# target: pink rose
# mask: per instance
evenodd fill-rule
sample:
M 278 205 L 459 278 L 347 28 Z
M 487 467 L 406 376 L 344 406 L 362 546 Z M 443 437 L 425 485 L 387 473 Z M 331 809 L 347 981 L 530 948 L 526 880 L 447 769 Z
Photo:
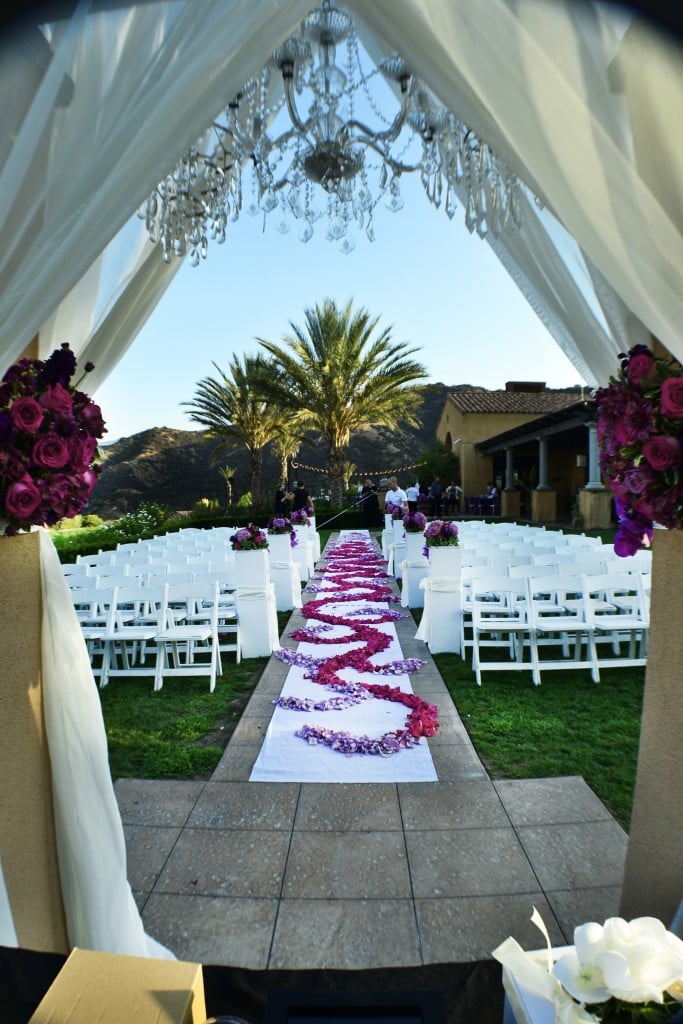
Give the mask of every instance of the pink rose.
M 639 386 L 644 379 L 651 380 L 655 374 L 655 363 L 653 357 L 646 353 L 642 352 L 634 355 L 629 359 L 627 371 L 629 379 L 635 386 Z
M 663 415 L 672 418 L 683 418 L 683 377 L 672 377 L 667 379 L 662 383 L 661 392 L 661 399 L 660 410 Z
M 680 464 L 681 458 L 681 447 L 678 439 L 669 435 L 656 435 L 644 444 L 642 451 L 644 456 L 652 468 L 657 471 L 662 471 Z
M 24 520 L 31 516 L 41 502 L 41 493 L 30 476 L 26 473 L 20 480 L 10 484 L 5 496 L 5 505 L 8 515 L 18 520 Z
M 66 465 L 69 460 L 69 450 L 64 440 L 57 435 L 49 434 L 44 434 L 37 439 L 33 447 L 32 456 L 35 463 L 43 468 L 57 469 Z
M 79 417 L 82 425 L 89 435 L 96 438 L 101 437 L 106 431 L 105 426 L 100 407 L 90 400 L 79 412 Z
M 86 469 L 79 477 L 85 486 L 88 495 L 92 492 L 97 482 L 97 476 L 94 471 L 90 469 Z
M 42 408 L 36 400 L 30 397 L 24 397 L 15 400 L 9 408 L 9 413 L 13 423 L 17 428 L 22 429 L 30 433 L 34 433 L 39 429 L 44 417 L 44 413 Z
M 49 386 L 39 400 L 40 404 L 46 409 L 56 414 L 60 413 L 63 414 L 70 413 L 72 409 L 72 399 L 71 394 L 59 383 Z

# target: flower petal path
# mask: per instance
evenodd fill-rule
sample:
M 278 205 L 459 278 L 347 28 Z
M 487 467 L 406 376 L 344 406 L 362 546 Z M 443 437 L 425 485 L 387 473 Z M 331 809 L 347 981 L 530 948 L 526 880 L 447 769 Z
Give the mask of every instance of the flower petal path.
M 435 781 L 437 776 L 425 737 L 434 735 L 438 727 L 437 708 L 413 693 L 408 674 L 419 670 L 422 661 L 403 658 L 394 622 L 407 614 L 392 607 L 399 599 L 390 585 L 381 553 L 366 531 L 342 531 L 338 542 L 326 550 L 327 565 L 318 569 L 305 591 L 317 595 L 301 609 L 307 623 L 289 635 L 299 643 L 296 651 L 285 647 L 277 654 L 290 668 L 260 752 L 250 776 L 251 781 L 319 781 L 358 782 Z M 391 683 L 377 680 L 391 675 Z

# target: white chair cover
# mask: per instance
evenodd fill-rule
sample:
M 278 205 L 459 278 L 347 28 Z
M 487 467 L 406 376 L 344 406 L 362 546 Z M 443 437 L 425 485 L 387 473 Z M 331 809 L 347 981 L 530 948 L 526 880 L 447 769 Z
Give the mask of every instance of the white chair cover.
M 406 559 L 402 564 L 402 582 L 401 603 L 402 607 L 417 608 L 423 608 L 425 593 L 421 585 L 422 580 L 428 577 L 429 570 L 426 558 L 412 561 Z
M 272 582 L 263 587 L 237 587 L 236 600 L 241 642 L 242 658 L 250 658 L 268 656 L 280 647 L 279 640 L 275 588 Z
M 451 652 L 460 654 L 461 619 L 462 613 L 460 601 L 460 581 L 453 579 L 437 579 L 427 576 L 419 583 L 424 592 L 424 608 L 422 618 L 415 637 L 427 643 L 431 653 Z
M 292 560 L 285 562 L 270 562 L 270 573 L 272 583 L 275 589 L 276 607 L 277 611 L 286 611 L 302 607 L 301 586 L 299 566 Z

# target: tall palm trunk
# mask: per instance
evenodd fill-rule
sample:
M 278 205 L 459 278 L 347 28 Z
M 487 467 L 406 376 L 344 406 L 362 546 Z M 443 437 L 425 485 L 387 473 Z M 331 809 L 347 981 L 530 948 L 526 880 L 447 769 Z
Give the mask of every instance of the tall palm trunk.
M 329 469 L 331 500 L 331 505 L 333 509 L 338 509 L 342 507 L 343 485 L 343 479 L 345 460 L 345 448 L 338 446 L 331 446 L 329 454 Z
M 250 470 L 250 481 L 252 500 L 252 504 L 256 504 L 260 501 L 262 466 L 262 455 L 261 451 L 253 450 L 249 452 Z

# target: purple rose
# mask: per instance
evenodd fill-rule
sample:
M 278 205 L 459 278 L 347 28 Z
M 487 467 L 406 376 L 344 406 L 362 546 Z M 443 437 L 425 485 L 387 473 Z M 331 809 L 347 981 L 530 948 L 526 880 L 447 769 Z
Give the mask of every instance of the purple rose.
M 638 467 L 635 467 L 626 471 L 623 476 L 623 482 L 625 486 L 631 494 L 642 494 L 656 483 L 656 477 L 652 470 L 649 466 L 642 464 Z
M 23 397 L 15 400 L 10 407 L 9 413 L 13 423 L 17 428 L 22 429 L 30 433 L 34 433 L 39 429 L 44 417 L 44 411 L 38 402 L 34 399 L 30 397 Z
M 100 407 L 89 399 L 86 405 L 79 409 L 79 418 L 82 425 L 86 432 L 93 437 L 97 438 L 101 437 L 106 430 Z
M 33 480 L 27 473 L 19 480 L 10 485 L 5 496 L 5 507 L 8 515 L 18 520 L 27 520 L 37 508 L 41 501 L 41 493 Z
M 80 478 L 85 488 L 87 498 L 93 490 L 98 480 L 96 473 L 91 469 L 87 469 L 82 473 L 80 474 Z
M 68 442 L 69 456 L 69 460 L 72 466 L 76 471 L 85 470 L 89 467 L 97 451 L 97 443 L 95 439 L 89 435 L 84 438 L 73 438 Z
M 32 456 L 35 463 L 42 468 L 57 469 L 66 465 L 69 460 L 69 450 L 63 439 L 53 434 L 45 434 L 38 437 L 33 447 Z
M 670 435 L 656 435 L 643 445 L 643 454 L 652 468 L 657 471 L 662 471 L 675 466 L 681 462 L 681 446 L 678 439 Z
M 49 386 L 39 400 L 41 406 L 46 409 L 54 413 L 66 414 L 71 412 L 73 404 L 71 394 L 59 383 Z
M 683 418 L 683 377 L 671 377 L 664 381 L 661 388 L 661 398 L 660 411 L 665 416 L 678 419 Z
M 658 523 L 668 529 L 675 529 L 680 525 L 678 521 L 677 510 L 681 505 L 680 495 L 674 487 L 656 494 L 648 494 L 645 498 L 633 504 L 635 511 L 650 521 Z
M 654 358 L 650 352 L 646 351 L 635 352 L 631 357 L 628 362 L 626 370 L 629 380 L 636 386 L 640 386 L 643 380 L 651 380 L 655 375 L 656 370 Z

